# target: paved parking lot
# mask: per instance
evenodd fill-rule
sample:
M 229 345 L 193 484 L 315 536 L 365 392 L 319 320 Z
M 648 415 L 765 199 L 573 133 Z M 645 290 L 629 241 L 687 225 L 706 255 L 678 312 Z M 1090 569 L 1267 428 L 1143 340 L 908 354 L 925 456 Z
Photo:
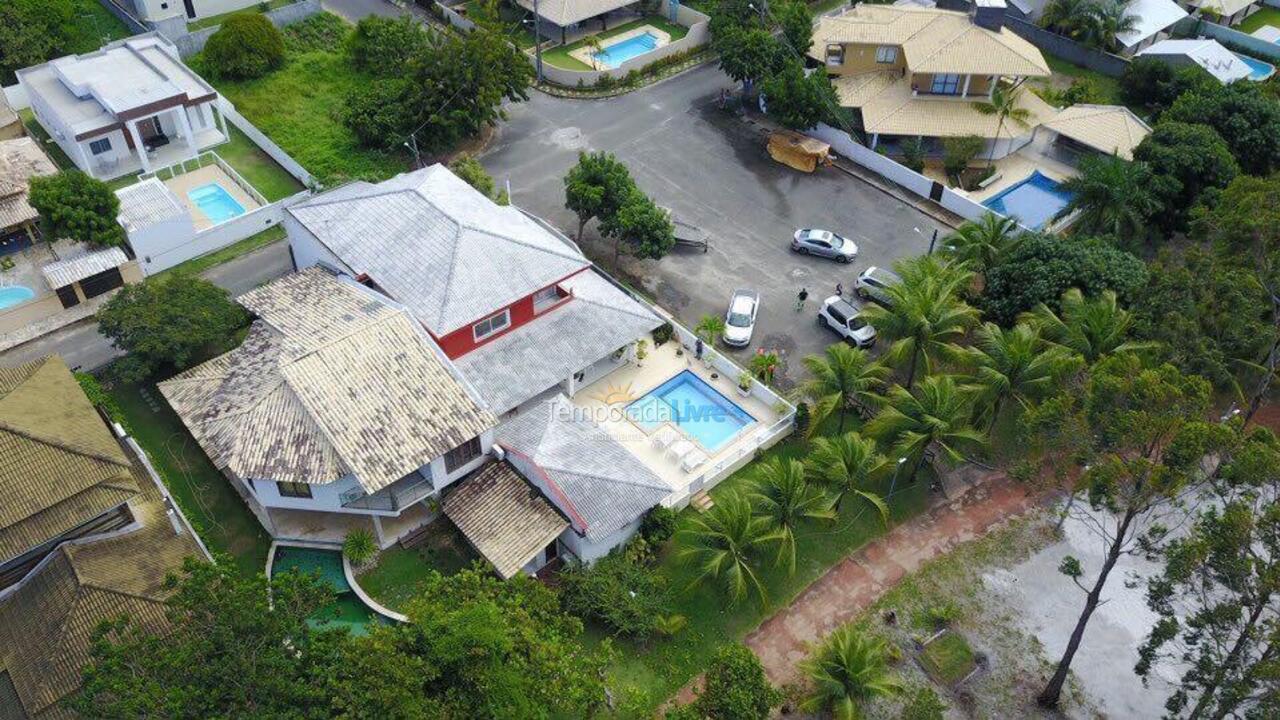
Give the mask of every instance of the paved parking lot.
M 717 92 L 733 83 L 713 66 L 705 66 L 649 88 L 605 101 L 566 100 L 531 92 L 530 101 L 509 108 L 510 118 L 481 160 L 499 183 L 510 182 L 514 202 L 573 233 L 577 219 L 564 206 L 562 178 L 581 151 L 610 150 L 628 165 L 641 188 L 682 219 L 705 227 L 713 237 L 709 253 L 678 249 L 663 260 L 625 263 L 626 271 L 690 327 L 705 313 L 723 313 L 733 288 L 748 287 L 761 292 L 762 309 L 751 347 L 733 352 L 742 357 L 761 346 L 784 351 L 789 367 L 783 384 L 800 372 L 799 357 L 820 351 L 836 337 L 816 324 L 816 304 L 841 282 L 847 290 L 858 272 L 870 265 L 890 266 L 897 258 L 925 252 L 931 231 L 945 226 L 905 202 L 832 168 L 807 175 L 773 162 L 754 128 L 716 108 Z M 861 249 L 858 259 L 848 266 L 789 252 L 790 233 L 803 226 L 823 227 L 854 239 Z M 588 230 L 584 250 L 608 268 L 613 252 Z M 806 312 L 794 312 L 795 296 L 803 286 L 811 293 Z

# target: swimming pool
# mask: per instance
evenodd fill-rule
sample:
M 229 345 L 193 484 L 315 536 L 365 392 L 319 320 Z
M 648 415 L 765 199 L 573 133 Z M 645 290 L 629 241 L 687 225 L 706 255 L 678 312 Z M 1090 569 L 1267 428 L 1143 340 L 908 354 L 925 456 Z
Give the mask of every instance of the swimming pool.
M 215 182 L 194 188 L 187 193 L 190 200 L 211 223 L 217 224 L 244 214 L 246 209 L 224 188 L 219 184 Z
M 0 309 L 12 307 L 22 304 L 34 298 L 35 294 L 33 290 L 24 286 L 18 286 L 13 286 L 0 288 Z
M 353 635 L 365 635 L 370 625 L 384 622 L 382 617 L 364 604 L 351 588 L 344 573 L 341 554 L 336 551 L 278 545 L 272 567 L 272 575 L 292 569 L 305 573 L 318 572 L 322 580 L 330 585 L 336 593 L 335 601 L 312 616 L 308 621 L 311 626 L 319 629 L 348 628 Z
M 1058 183 L 1037 170 L 1026 178 L 983 202 L 984 206 L 1000 214 L 1017 219 L 1023 225 L 1032 229 L 1040 229 L 1068 204 L 1073 194 L 1061 190 Z
M 1249 80 L 1257 82 L 1263 81 L 1272 76 L 1275 72 L 1275 66 L 1264 61 L 1239 53 L 1232 53 L 1251 68 L 1251 74 L 1247 76 Z
M 592 57 L 600 67 L 609 68 L 616 68 L 626 61 L 652 51 L 657 47 L 658 39 L 654 34 L 646 32 L 614 44 L 606 46 L 600 51 L 592 54 Z
M 756 419 L 689 370 L 684 370 L 626 407 L 627 417 L 646 432 L 651 432 L 664 423 L 669 421 L 709 452 L 715 452 L 729 442 L 744 428 Z

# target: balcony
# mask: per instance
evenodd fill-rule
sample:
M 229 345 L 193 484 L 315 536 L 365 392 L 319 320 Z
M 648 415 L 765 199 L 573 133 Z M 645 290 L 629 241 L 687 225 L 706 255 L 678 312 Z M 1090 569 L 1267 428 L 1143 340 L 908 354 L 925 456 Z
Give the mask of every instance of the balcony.
M 430 480 L 419 478 L 411 482 L 402 480 L 373 494 L 366 494 L 361 488 L 357 487 L 342 494 L 340 500 L 343 508 L 395 512 L 419 502 L 434 493 L 434 488 Z

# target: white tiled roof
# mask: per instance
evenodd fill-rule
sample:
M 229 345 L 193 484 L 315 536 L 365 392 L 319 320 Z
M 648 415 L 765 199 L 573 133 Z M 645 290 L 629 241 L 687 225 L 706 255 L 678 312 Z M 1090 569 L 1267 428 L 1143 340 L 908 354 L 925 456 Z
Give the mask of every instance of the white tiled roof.
M 1116 39 L 1124 46 L 1131 47 L 1171 26 L 1189 15 L 1184 9 L 1170 0 L 1131 0 L 1127 6 L 1125 14 L 1137 18 L 1136 26 L 1133 30 L 1116 35 Z
M 143 181 L 115 191 L 120 203 L 118 219 L 128 232 L 133 232 L 176 217 L 183 217 L 188 215 L 187 211 L 174 193 L 157 178 L 153 177 Z
M 41 266 L 41 272 L 51 288 L 59 288 L 127 263 L 129 259 L 119 247 L 112 247 L 100 250 L 88 251 L 78 256 L 57 261 Z
M 634 4 L 635 0 L 541 0 L 538 4 L 538 13 L 544 19 L 560 27 L 568 26 L 629 5 Z M 534 0 L 517 0 L 519 5 L 530 12 L 534 10 Z
M 1139 52 L 1137 56 L 1180 58 L 1185 62 L 1196 64 L 1208 72 L 1222 83 L 1227 84 L 1247 77 L 1253 72 L 1245 62 L 1215 40 L 1209 39 L 1186 39 L 1184 40 L 1163 40 Z

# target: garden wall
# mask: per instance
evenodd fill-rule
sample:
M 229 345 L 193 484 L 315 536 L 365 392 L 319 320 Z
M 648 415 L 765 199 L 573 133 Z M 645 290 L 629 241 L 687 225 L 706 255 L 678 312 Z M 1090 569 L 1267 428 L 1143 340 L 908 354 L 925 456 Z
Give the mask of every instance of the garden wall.
M 218 96 L 218 111 L 223 114 L 224 118 L 242 132 L 292 176 L 308 188 L 318 189 L 322 186 L 312 175 L 287 153 L 239 113 L 226 98 Z
M 474 29 L 475 25 L 474 23 L 443 3 L 439 2 L 434 2 L 435 6 L 442 17 L 454 27 L 463 32 L 469 32 Z
M 275 203 L 266 205 L 202 231 L 176 245 L 171 245 L 173 237 L 163 238 L 156 246 L 169 246 L 162 250 L 153 249 L 131 237 L 130 242 L 139 258 L 139 263 L 146 275 L 152 275 L 190 260 L 218 250 L 250 237 L 281 222 L 286 208 L 311 196 L 310 191 L 305 190 Z
M 267 18 L 277 27 L 281 28 L 305 19 L 323 11 L 320 0 L 299 0 L 298 2 L 264 13 Z M 220 26 L 214 26 L 168 38 L 177 46 L 181 57 L 186 58 L 201 51 L 212 34 L 218 30 Z
M 1198 18 L 1188 17 L 1176 24 L 1174 30 L 1180 34 L 1192 37 L 1202 36 L 1215 39 L 1225 44 L 1235 45 L 1253 55 L 1275 61 L 1280 60 L 1280 46 L 1252 36 L 1234 29 Z
M 1028 21 L 1007 15 L 1004 22 L 1008 28 L 1042 50 L 1064 59 L 1073 64 L 1087 68 L 1111 77 L 1120 77 L 1128 67 L 1129 61 L 1125 58 L 1085 46 L 1075 41 L 1048 31 Z
M 710 40 L 709 16 L 681 4 L 676 11 L 675 22 L 690 28 L 686 36 L 654 51 L 628 61 L 616 68 L 606 70 L 586 71 L 571 70 L 557 67 L 543 61 L 543 75 L 553 83 L 567 87 L 592 86 L 602 77 L 609 76 L 615 79 L 621 79 L 633 70 L 638 71 L 664 58 L 705 45 Z M 530 62 L 536 62 L 533 52 L 528 51 Z

